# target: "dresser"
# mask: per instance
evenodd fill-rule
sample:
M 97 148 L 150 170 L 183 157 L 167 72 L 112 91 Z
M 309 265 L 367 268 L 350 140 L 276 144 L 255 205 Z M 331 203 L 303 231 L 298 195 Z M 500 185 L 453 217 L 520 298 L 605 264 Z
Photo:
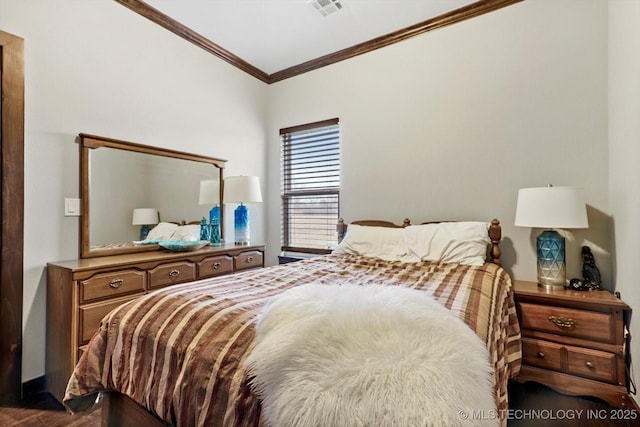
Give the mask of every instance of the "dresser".
M 587 291 L 583 292 L 570 290 L 549 291 L 540 287 L 534 282 L 514 281 L 514 292 L 518 316 L 521 328 L 523 357 L 521 370 L 516 380 L 520 382 L 535 381 L 546 385 L 562 393 L 573 395 L 582 395 L 598 397 L 615 407 L 631 407 L 627 384 L 627 365 L 626 328 L 631 311 L 629 306 L 607 291 Z
M 264 267 L 264 245 L 236 246 L 228 244 L 221 247 L 208 247 L 192 252 L 176 252 L 160 251 L 82 259 L 48 263 L 47 268 L 46 380 L 48 390 L 57 400 L 62 401 L 68 380 L 82 352 L 92 336 L 98 330 L 101 319 L 114 308 L 151 291 L 173 285 L 215 276 L 229 274 L 250 269 Z

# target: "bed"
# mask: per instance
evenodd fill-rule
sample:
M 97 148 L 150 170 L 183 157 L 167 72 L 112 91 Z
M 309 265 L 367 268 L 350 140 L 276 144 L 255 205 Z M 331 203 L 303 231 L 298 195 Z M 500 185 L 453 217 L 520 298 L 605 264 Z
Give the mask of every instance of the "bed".
M 345 238 L 334 253 L 297 262 L 174 286 L 151 293 L 119 307 L 103 319 L 100 329 L 91 340 L 77 365 L 68 385 L 64 403 L 72 411 L 82 411 L 94 406 L 98 392 L 103 396 L 103 425 L 254 426 L 261 425 L 261 401 L 253 391 L 245 362 L 255 346 L 256 320 L 267 304 L 292 289 L 306 285 L 351 285 L 380 284 L 403 287 L 427 293 L 472 329 L 486 346 L 491 367 L 496 412 L 503 423 L 507 403 L 507 381 L 517 375 L 520 365 L 520 334 L 509 276 L 501 266 L 499 243 L 502 231 L 497 220 L 485 225 L 483 238 L 473 244 L 483 246 L 482 260 L 469 263 L 451 262 L 467 256 L 468 244 L 457 248 L 448 243 L 439 248 L 430 243 L 429 251 L 437 253 L 437 260 L 429 260 L 419 252 L 423 250 L 422 233 L 432 223 L 414 226 L 407 219 L 401 227 L 384 221 L 362 221 L 338 226 L 339 235 Z M 398 232 L 406 233 L 399 239 L 414 243 L 413 251 L 399 248 Z M 387 233 L 394 236 L 371 246 L 367 239 L 378 239 Z M 364 250 L 358 232 L 366 239 Z

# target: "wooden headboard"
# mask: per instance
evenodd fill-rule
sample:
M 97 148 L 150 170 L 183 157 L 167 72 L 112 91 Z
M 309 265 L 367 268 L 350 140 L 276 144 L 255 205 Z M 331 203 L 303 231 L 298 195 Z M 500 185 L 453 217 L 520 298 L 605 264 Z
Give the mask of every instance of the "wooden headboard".
M 184 219 L 180 221 L 168 221 L 168 222 L 179 226 L 192 225 L 200 225 L 201 223 L 201 221 L 200 220 L 188 221 L 184 220 Z
M 498 265 L 502 265 L 501 253 L 499 245 L 501 240 L 501 228 L 500 221 L 494 218 L 490 223 L 488 229 L 488 233 L 490 241 L 490 246 L 488 252 L 491 262 Z M 402 228 L 409 226 L 412 222 L 406 217 L 403 221 L 402 225 L 398 225 L 392 222 L 380 220 L 363 220 L 353 221 L 352 224 L 367 226 Z M 341 242 L 345 235 L 347 230 L 347 225 L 342 218 L 340 218 L 336 227 L 336 230 L 338 234 L 338 242 Z M 428 222 L 423 222 L 420 224 L 429 224 L 445 222 L 453 222 L 451 221 L 430 221 Z

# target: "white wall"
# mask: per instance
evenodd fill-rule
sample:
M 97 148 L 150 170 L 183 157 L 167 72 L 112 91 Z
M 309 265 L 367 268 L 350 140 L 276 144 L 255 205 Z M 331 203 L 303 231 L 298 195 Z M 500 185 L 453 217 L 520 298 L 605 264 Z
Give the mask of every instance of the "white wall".
M 79 131 L 227 159 L 226 176 L 242 174 L 265 176 L 265 126 L 267 86 L 111 0 L 19 0 L 0 0 L 0 29 L 25 38 L 25 202 L 23 382 L 44 374 L 46 293 L 46 262 L 78 257 L 78 218 L 63 217 L 63 197 L 79 197 L 78 146 L 74 141 Z M 258 241 L 264 241 L 264 214 L 261 204 L 252 208 L 252 236 Z M 232 227 L 224 232 L 232 236 Z
M 616 288 L 626 303 L 637 310 L 640 306 L 640 289 L 638 283 L 636 267 L 640 258 L 640 123 L 638 119 L 640 108 L 640 34 L 640 2 L 633 0 L 609 0 L 609 100 L 610 200 L 614 227 L 613 232 L 615 254 L 614 273 Z M 640 358 L 640 319 L 637 312 L 632 316 L 630 330 L 633 337 L 631 344 L 631 352 L 636 363 L 634 383 L 640 386 L 640 371 L 636 368 Z
M 569 277 L 581 277 L 580 244 L 591 245 L 607 286 L 611 284 L 610 225 L 608 210 L 607 84 L 607 2 L 598 0 L 529 0 L 465 22 L 440 29 L 374 52 L 274 84 L 269 97 L 268 193 L 268 245 L 279 245 L 279 128 L 281 128 L 339 116 L 342 135 L 341 215 L 348 220 L 377 218 L 401 222 L 404 217 L 417 221 L 446 219 L 501 220 L 503 227 L 503 250 L 505 265 L 516 279 L 536 280 L 535 238 L 541 231 L 513 227 L 518 188 L 549 184 L 584 186 L 589 210 L 590 229 L 567 233 L 567 268 Z

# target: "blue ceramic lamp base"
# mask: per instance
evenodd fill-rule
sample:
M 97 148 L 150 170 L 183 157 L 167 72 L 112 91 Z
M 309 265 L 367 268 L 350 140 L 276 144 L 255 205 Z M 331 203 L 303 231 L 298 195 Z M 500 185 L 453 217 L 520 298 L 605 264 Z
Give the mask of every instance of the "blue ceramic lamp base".
M 153 227 L 152 225 L 142 225 L 141 227 L 140 236 L 140 240 L 145 240 L 147 237 L 150 231 Z
M 565 239 L 554 230 L 545 230 L 537 239 L 537 264 L 538 284 L 546 289 L 555 290 L 560 290 L 564 289 L 566 280 L 565 255 Z
M 246 206 L 241 204 L 234 210 L 234 221 L 235 243 L 237 245 L 248 245 L 250 240 L 249 221 L 249 214 L 248 210 Z

